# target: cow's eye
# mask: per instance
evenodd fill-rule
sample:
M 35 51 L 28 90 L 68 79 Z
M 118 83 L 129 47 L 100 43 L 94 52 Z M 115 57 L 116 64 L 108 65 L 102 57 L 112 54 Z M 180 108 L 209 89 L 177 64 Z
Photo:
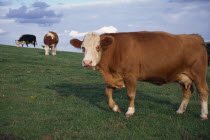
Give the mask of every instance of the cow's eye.
M 100 51 L 100 47 L 98 45 L 96 48 L 97 53 L 98 52 Z
M 83 47 L 82 46 L 82 51 L 85 52 L 85 48 Z

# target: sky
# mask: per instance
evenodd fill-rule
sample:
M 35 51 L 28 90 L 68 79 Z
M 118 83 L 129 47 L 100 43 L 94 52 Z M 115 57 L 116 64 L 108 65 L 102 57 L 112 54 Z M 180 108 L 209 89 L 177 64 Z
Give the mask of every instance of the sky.
M 18 40 L 22 34 L 34 34 L 37 38 L 38 48 L 42 48 L 44 35 L 49 31 L 55 31 L 59 36 L 59 42 L 57 46 L 57 50 L 75 52 L 81 52 L 81 50 L 74 48 L 69 44 L 69 40 L 75 38 L 82 40 L 85 34 L 91 32 L 95 32 L 99 34 L 106 33 L 144 31 L 163 31 L 175 34 L 191 34 L 196 33 L 202 36 L 205 41 L 210 41 L 210 0 L 0 0 L 0 44 L 15 45 L 15 40 Z M 29 47 L 33 47 L 31 44 Z

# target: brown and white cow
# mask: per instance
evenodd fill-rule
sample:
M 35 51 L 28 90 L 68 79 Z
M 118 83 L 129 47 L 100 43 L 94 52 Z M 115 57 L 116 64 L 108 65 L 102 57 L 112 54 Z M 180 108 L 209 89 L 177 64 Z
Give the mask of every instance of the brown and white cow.
M 52 51 L 52 55 L 56 55 L 56 47 L 59 41 L 59 37 L 58 37 L 57 33 L 50 31 L 45 35 L 44 40 L 45 45 L 41 46 L 45 49 L 45 55 L 49 55 L 50 48 Z
M 208 61 L 207 52 L 202 37 L 196 34 L 184 35 L 176 35 L 164 32 L 156 32 L 140 31 L 142 32 L 112 33 L 99 35 L 94 33 L 87 34 L 82 41 L 73 38 L 70 42 L 75 48 L 82 48 L 84 55 L 82 65 L 88 68 L 99 70 L 103 76 L 106 83 L 107 83 L 106 94 L 109 106 L 114 112 L 121 112 L 118 106 L 114 101 L 112 97 L 112 93 L 115 88 L 120 88 L 127 87 L 127 95 L 130 103 L 126 115 L 128 117 L 133 115 L 135 111 L 134 102 L 136 94 L 136 87 L 137 81 L 144 81 L 159 85 L 175 82 L 179 83 L 183 92 L 183 99 L 177 113 L 182 114 L 184 113 L 188 104 L 193 88 L 191 83 L 195 83 L 201 102 L 201 113 L 200 117 L 204 120 L 208 119 L 208 86 L 206 80 Z

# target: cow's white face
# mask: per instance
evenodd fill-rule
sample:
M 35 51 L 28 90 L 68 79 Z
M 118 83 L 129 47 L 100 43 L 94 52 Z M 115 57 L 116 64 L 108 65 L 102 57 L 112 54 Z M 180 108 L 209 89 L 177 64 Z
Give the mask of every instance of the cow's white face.
M 92 33 L 91 34 L 87 34 L 84 38 L 84 40 L 81 46 L 84 56 L 82 63 L 83 66 L 89 66 L 94 67 L 98 64 L 101 59 L 101 55 L 100 42 L 100 36 L 98 34 Z
M 101 39 L 101 36 L 95 33 L 90 33 L 86 35 L 85 36 L 83 41 L 77 40 L 79 39 L 74 39 L 70 40 L 70 44 L 77 48 L 81 48 L 83 52 L 84 56 L 82 63 L 83 66 L 94 69 L 96 65 L 100 62 L 102 54 L 102 51 L 105 51 L 110 44 L 112 44 L 113 40 L 113 37 L 106 35 L 108 36 L 103 36 Z
M 16 46 L 19 47 L 22 43 L 22 45 L 27 43 L 24 41 L 16 41 Z
M 50 49 L 48 45 L 44 45 L 42 46 L 45 50 L 45 55 L 49 55 L 49 53 Z

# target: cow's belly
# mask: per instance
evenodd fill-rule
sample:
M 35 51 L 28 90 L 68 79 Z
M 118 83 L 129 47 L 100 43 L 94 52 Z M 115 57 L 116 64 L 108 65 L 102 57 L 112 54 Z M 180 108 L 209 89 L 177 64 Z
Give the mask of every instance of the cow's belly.
M 140 77 L 142 81 L 144 81 L 152 83 L 158 85 L 166 84 L 170 83 L 175 82 L 178 75 L 182 73 L 186 73 L 188 70 L 188 68 L 181 65 L 183 64 L 178 62 L 180 61 L 169 61 L 162 64 L 158 63 L 152 63 L 151 65 L 147 65 L 146 69 L 144 66 L 142 70 L 141 69 Z M 182 61 L 180 59 L 181 63 Z
M 168 79 L 157 77 L 151 77 L 143 80 L 141 81 L 143 81 L 151 83 L 157 85 L 161 85 L 166 84 L 171 82 L 167 80 Z
M 148 75 L 144 77 L 139 81 L 142 81 L 149 82 L 153 84 L 160 85 L 172 83 L 176 81 L 177 80 L 177 76 L 182 73 L 186 73 L 183 71 L 173 71 L 175 72 L 165 73 L 160 73 Z

